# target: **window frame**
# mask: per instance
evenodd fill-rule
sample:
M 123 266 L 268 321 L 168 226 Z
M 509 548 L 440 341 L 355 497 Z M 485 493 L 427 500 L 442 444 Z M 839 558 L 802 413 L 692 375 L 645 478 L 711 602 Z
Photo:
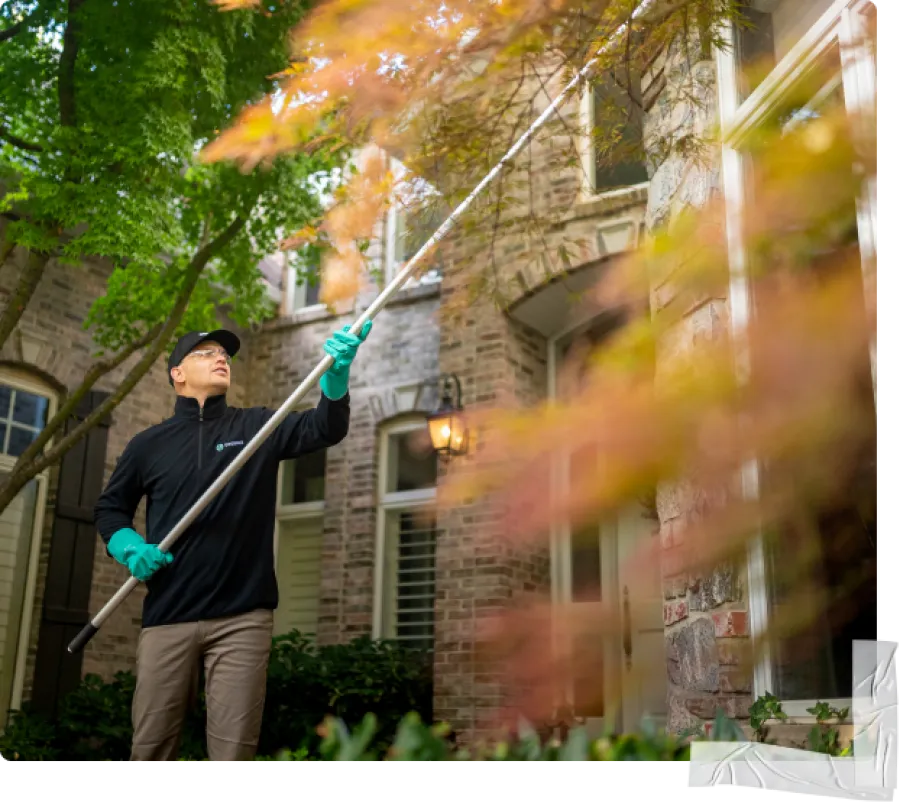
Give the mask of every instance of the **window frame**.
M 281 312 L 281 316 L 289 318 L 298 314 L 310 314 L 306 311 L 312 310 L 321 311 L 326 310 L 326 304 L 320 301 L 313 304 L 306 304 L 309 286 L 307 281 L 298 284 L 298 268 L 291 264 L 286 252 L 283 256 L 283 288 Z
M 725 47 L 715 51 L 720 123 L 722 132 L 722 186 L 726 209 L 726 237 L 731 277 L 729 291 L 732 327 L 736 344 L 736 369 L 740 377 L 749 372 L 749 360 L 743 334 L 753 314 L 742 225 L 746 196 L 743 146 L 757 125 L 773 113 L 790 88 L 796 84 L 828 49 L 836 46 L 840 54 L 840 71 L 848 114 L 862 112 L 862 120 L 875 108 L 875 74 L 871 56 L 853 62 L 847 52 L 862 31 L 861 15 L 870 0 L 835 0 L 745 100 L 740 100 L 740 69 L 732 24 L 726 24 L 721 31 Z M 770 617 L 764 534 L 758 530 L 748 547 L 747 554 L 750 637 L 756 659 L 753 669 L 753 695 L 758 696 L 774 688 L 773 659 L 767 642 L 763 639 Z M 875 305 L 876 205 L 873 176 L 856 206 L 866 303 Z M 759 498 L 760 468 L 757 460 L 750 460 L 742 469 L 740 480 L 742 494 L 748 498 Z M 806 710 L 816 704 L 816 700 L 782 700 L 783 711 L 794 721 L 806 723 L 816 721 Z M 841 698 L 825 700 L 837 708 L 852 707 L 852 699 Z M 870 347 L 873 385 L 875 389 L 875 345 L 874 340 Z
M 376 527 L 375 560 L 372 624 L 372 639 L 394 638 L 387 635 L 391 630 L 386 621 L 386 593 L 396 594 L 396 585 L 389 587 L 389 561 L 393 557 L 388 554 L 387 531 L 387 518 L 389 514 L 436 509 L 437 483 L 434 487 L 407 491 L 387 492 L 387 485 L 390 467 L 389 448 L 390 438 L 395 435 L 427 430 L 427 422 L 424 416 L 418 415 L 413 417 L 405 416 L 382 426 L 378 440 L 377 514 Z M 437 584 L 435 579 L 435 600 Z
M 405 217 L 405 212 L 402 204 L 395 193 L 385 214 L 382 229 L 382 266 L 385 285 L 389 284 L 397 274 L 401 265 L 405 264 L 397 259 L 397 251 L 399 231 Z M 438 271 L 433 269 L 417 277 L 411 277 L 404 284 L 402 290 L 420 286 L 439 284 L 442 280 L 442 274 Z M 398 177 L 409 170 L 400 161 L 393 157 L 387 156 L 391 173 Z
M 570 653 L 566 620 L 572 605 L 581 604 L 574 600 L 572 535 L 574 531 L 567 516 L 559 516 L 551 523 L 549 531 L 551 603 L 551 648 L 556 655 L 563 656 Z M 615 524 L 605 521 L 597 526 L 597 548 L 600 555 L 600 580 L 602 604 L 615 600 L 610 619 L 616 624 L 604 637 L 604 655 L 619 656 L 619 642 L 616 635 L 621 624 L 621 615 L 618 561 L 618 540 L 615 536 Z M 573 317 L 548 338 L 547 378 L 549 399 L 554 402 L 561 399 L 559 369 L 565 363 L 564 348 L 599 319 L 596 312 L 589 311 Z M 580 715 L 579 720 L 590 725 L 599 721 L 620 730 L 622 711 L 617 702 L 622 695 L 622 676 L 617 662 L 613 662 L 603 672 L 603 695 L 608 713 L 599 718 Z M 549 491 L 554 498 L 563 498 L 569 489 L 572 452 L 557 450 L 551 458 Z M 554 697 L 555 706 L 574 709 L 576 689 L 572 679 L 561 684 Z M 598 602 L 588 602 L 582 604 L 595 606 Z
M 10 709 L 17 709 L 21 707 L 27 668 L 27 661 L 33 623 L 37 586 L 37 579 L 48 497 L 51 467 L 47 467 L 34 478 L 37 483 L 31 538 L 26 564 L 25 586 L 23 590 L 23 605 L 20 617 L 18 636 L 15 643 L 16 655 L 10 692 Z M 0 383 L 12 388 L 48 398 L 47 422 L 51 420 L 57 411 L 58 399 L 57 391 L 49 384 L 23 370 L 8 366 L 0 366 Z M 0 453 L 0 471 L 11 471 L 18 459 Z M 3 712 L 1 721 L 5 722 L 6 713 Z M 51 438 L 48 447 L 55 441 Z
M 638 192 L 648 192 L 650 180 L 627 186 L 598 192 L 594 189 L 596 182 L 596 156 L 591 135 L 594 125 L 595 115 L 594 102 L 594 87 L 592 82 L 586 81 L 580 90 L 578 111 L 580 128 L 581 178 L 579 185 L 579 203 L 589 203 L 628 195 Z

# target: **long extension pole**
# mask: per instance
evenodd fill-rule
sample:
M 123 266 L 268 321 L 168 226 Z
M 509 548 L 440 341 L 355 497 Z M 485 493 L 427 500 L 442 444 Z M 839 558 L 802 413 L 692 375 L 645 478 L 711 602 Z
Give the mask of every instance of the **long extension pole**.
M 472 203 L 531 139 L 536 131 L 554 114 L 566 98 L 591 72 L 602 54 L 628 29 L 625 22 L 614 34 L 611 41 L 579 71 L 545 110 L 539 115 L 528 129 L 410 260 L 351 327 L 350 331 L 357 336 L 367 320 L 373 320 L 396 292 L 411 277 L 426 254 L 443 239 Z M 317 366 L 297 388 L 158 545 L 163 552 L 167 552 L 194 520 L 210 503 L 286 417 L 309 392 L 331 366 L 333 358 L 326 355 Z M 131 576 L 72 641 L 67 648 L 70 653 L 78 652 L 89 642 L 108 618 L 141 582 Z M 643 0 L 630 17 L 632 21 L 643 15 L 658 0 Z

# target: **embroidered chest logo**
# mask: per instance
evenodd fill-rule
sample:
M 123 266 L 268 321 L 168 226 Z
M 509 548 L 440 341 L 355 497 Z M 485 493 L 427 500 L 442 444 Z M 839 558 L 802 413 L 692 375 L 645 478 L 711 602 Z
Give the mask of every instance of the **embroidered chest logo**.
M 228 448 L 239 446 L 244 446 L 244 440 L 240 440 L 238 441 L 233 441 L 222 443 L 216 444 L 216 451 L 221 452 Z

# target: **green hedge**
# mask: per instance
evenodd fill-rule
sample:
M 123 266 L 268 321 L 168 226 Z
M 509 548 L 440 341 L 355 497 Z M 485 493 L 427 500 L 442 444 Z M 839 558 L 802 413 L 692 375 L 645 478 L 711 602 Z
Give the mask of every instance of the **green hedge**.
M 516 761 L 686 761 L 690 759 L 690 746 L 687 740 L 670 736 L 648 724 L 638 734 L 591 739 L 583 728 L 573 728 L 564 739 L 543 738 L 532 728 L 525 724 L 507 740 L 470 749 L 457 749 L 449 735 L 449 726 L 442 724 L 427 726 L 416 714 L 410 713 L 400 724 L 393 742 L 385 752 L 376 742 L 379 729 L 374 715 L 368 714 L 351 733 L 342 720 L 329 717 L 324 723 L 322 740 L 316 755 L 305 748 L 294 751 L 280 751 L 274 760 L 380 760 L 409 760 L 432 761 L 459 760 Z M 268 757 L 261 757 L 257 760 L 273 760 Z
M 360 638 L 346 644 L 317 647 L 311 639 L 296 632 L 274 639 L 268 672 L 266 705 L 259 747 L 260 755 L 274 755 L 284 748 L 315 753 L 321 740 L 317 730 L 328 715 L 352 722 L 361 722 L 367 713 L 375 713 L 380 724 L 371 738 L 374 749 L 386 750 L 399 723 L 408 712 L 418 711 L 429 721 L 432 696 L 430 657 L 392 642 Z M 94 675 L 86 676 L 80 686 L 63 700 L 57 717 L 52 722 L 26 710 L 12 712 L 4 733 L 0 738 L 0 755 L 9 760 L 128 760 L 132 738 L 131 703 L 136 680 L 131 672 L 121 672 L 109 683 Z M 186 718 L 180 756 L 192 760 L 206 759 L 204 695 Z

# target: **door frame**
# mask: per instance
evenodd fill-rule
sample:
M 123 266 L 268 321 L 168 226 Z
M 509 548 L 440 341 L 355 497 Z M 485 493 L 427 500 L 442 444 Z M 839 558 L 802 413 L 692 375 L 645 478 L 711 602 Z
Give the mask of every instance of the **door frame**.
M 604 656 L 613 656 L 616 660 L 604 661 L 604 718 L 584 718 L 584 723 L 589 730 L 611 727 L 616 732 L 621 732 L 623 723 L 621 660 L 621 646 L 615 636 L 621 626 L 621 612 L 618 567 L 617 533 L 606 532 L 602 538 L 598 531 L 598 547 L 601 551 L 601 589 L 609 591 L 609 598 L 616 600 L 613 632 L 605 637 Z M 562 629 L 559 623 L 563 607 L 572 603 L 571 544 L 571 527 L 567 521 L 554 521 L 550 530 L 551 620 L 551 639 L 553 652 L 560 655 L 564 650 Z M 596 312 L 581 314 L 570 324 L 554 333 L 548 340 L 548 400 L 555 401 L 558 397 L 557 379 L 561 345 L 564 341 L 599 317 Z M 551 494 L 560 496 L 568 481 L 568 455 L 557 454 L 552 458 L 551 475 Z M 570 706 L 574 695 L 573 684 L 567 684 L 561 695 L 556 704 Z M 618 523 L 606 520 L 599 528 L 607 531 Z

